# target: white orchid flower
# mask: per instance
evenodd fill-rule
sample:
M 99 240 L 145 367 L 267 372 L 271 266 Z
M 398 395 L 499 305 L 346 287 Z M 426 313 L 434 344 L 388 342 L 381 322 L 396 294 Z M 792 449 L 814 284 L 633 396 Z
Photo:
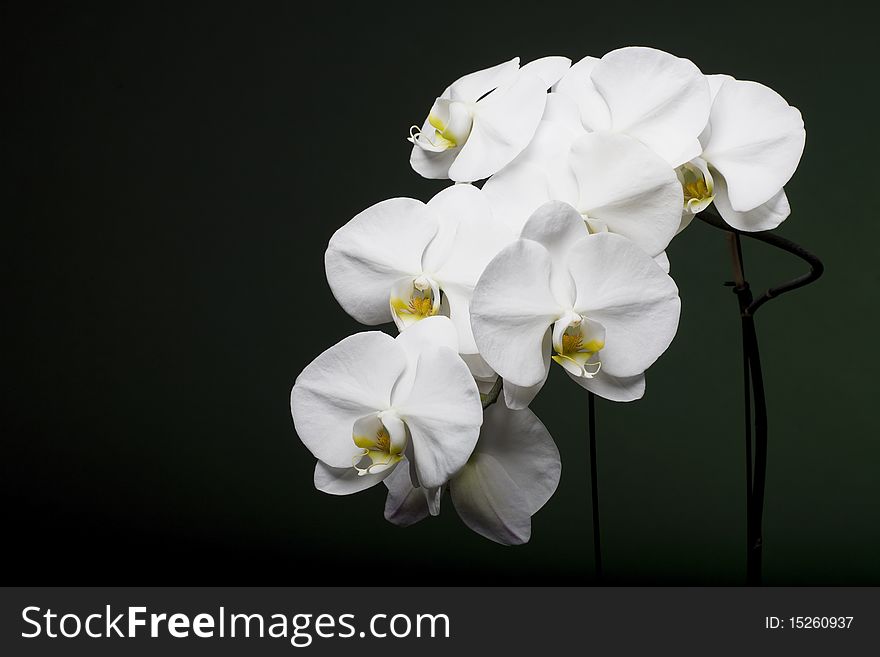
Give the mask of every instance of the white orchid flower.
M 519 58 L 464 76 L 449 86 L 435 102 L 421 128 L 413 125 L 409 139 L 413 144 L 410 162 L 415 171 L 426 178 L 452 179 L 457 182 L 470 182 L 487 178 L 513 160 L 531 141 L 543 113 L 548 88 L 560 78 L 570 65 L 570 60 L 562 57 L 547 57 L 519 68 Z
M 529 409 L 510 410 L 500 401 L 486 408 L 478 443 L 468 462 L 449 482 L 448 489 L 458 515 L 469 528 L 487 538 L 506 546 L 527 543 L 531 535 L 531 517 L 546 503 L 556 490 L 561 472 L 561 463 L 558 451 L 547 429 Z M 398 470 L 384 481 L 389 490 L 385 507 L 385 518 L 395 524 L 407 527 L 427 517 L 431 511 L 429 501 L 424 492 L 414 488 L 403 470 Z
M 315 487 L 327 493 L 343 495 L 361 491 L 385 479 L 407 457 L 417 484 L 435 490 L 463 467 L 476 445 L 482 420 L 482 405 L 475 381 L 456 351 L 457 335 L 449 319 L 438 316 L 417 324 L 394 338 L 378 331 L 354 334 L 324 352 L 301 372 L 291 392 L 291 411 L 298 436 L 318 460 L 315 472 Z
M 474 354 L 478 351 L 471 332 L 468 308 L 473 288 L 484 267 L 499 250 L 515 237 L 503 224 L 494 220 L 488 202 L 480 190 L 470 185 L 453 185 L 437 194 L 426 204 L 411 198 L 396 198 L 381 202 L 360 213 L 334 234 L 325 255 L 326 276 L 333 293 L 346 312 L 363 324 L 374 325 L 392 321 L 402 330 L 424 318 L 442 314 L 451 318 L 459 334 L 459 351 L 463 354 Z
M 675 283 L 652 259 L 628 239 L 610 233 L 586 234 L 581 213 L 563 202 L 550 202 L 539 208 L 525 226 L 520 239 L 504 248 L 488 265 L 475 288 L 470 312 L 473 333 L 482 358 L 504 379 L 505 400 L 513 408 L 524 408 L 534 398 L 549 374 L 551 357 L 581 386 L 613 401 L 632 401 L 644 394 L 644 372 L 665 350 L 676 333 L 681 305 Z
M 647 147 L 632 137 L 609 132 L 579 133 L 571 123 L 565 99 L 553 103 L 568 120 L 544 122 L 541 133 L 521 160 L 504 169 L 486 182 L 482 190 L 492 206 L 493 213 L 518 233 L 538 207 L 550 200 L 563 201 L 577 209 L 590 232 L 610 232 L 625 236 L 653 258 L 661 255 L 680 226 L 683 201 L 682 188 L 672 167 Z
M 778 226 L 790 214 L 790 207 L 783 188 L 796 170 L 805 145 L 805 132 L 801 113 L 773 90 L 756 82 L 738 80 L 726 75 L 706 76 L 712 92 L 713 101 L 708 125 L 700 136 L 702 155 L 678 169 L 686 198 L 686 213 L 682 219 L 682 227 L 686 226 L 694 215 L 714 201 L 717 211 L 734 228 L 746 231 L 770 230 Z
M 653 48 L 627 47 L 609 52 L 600 59 L 587 57 L 574 64 L 555 86 L 553 91 L 571 97 L 577 104 L 584 127 L 590 131 L 610 131 L 629 135 L 639 140 L 675 168 L 697 156 L 702 151 L 698 138 L 708 121 L 711 101 L 708 84 L 700 70 L 690 61 Z

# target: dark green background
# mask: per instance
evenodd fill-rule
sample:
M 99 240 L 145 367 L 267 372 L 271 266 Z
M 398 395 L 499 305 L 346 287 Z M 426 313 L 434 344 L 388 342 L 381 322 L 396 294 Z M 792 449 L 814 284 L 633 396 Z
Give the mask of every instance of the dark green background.
M 3 192 L 3 435 L 4 543 L 13 550 L 6 577 L 19 583 L 262 583 L 266 584 L 583 583 L 593 580 L 584 392 L 555 371 L 533 407 L 558 442 L 564 465 L 559 491 L 535 518 L 531 544 L 507 549 L 478 537 L 460 524 L 448 499 L 440 518 L 401 530 L 382 520 L 383 486 L 345 499 L 320 494 L 312 486 L 313 459 L 292 431 L 287 395 L 296 375 L 317 354 L 360 327 L 335 305 L 323 275 L 323 252 L 330 234 L 358 211 L 392 195 L 426 199 L 443 185 L 421 179 L 408 168 L 407 129 L 422 120 L 435 95 L 461 74 L 519 55 L 525 61 L 551 53 L 579 58 L 631 44 L 652 45 L 692 59 L 706 72 L 724 72 L 771 85 L 803 112 L 808 135 L 804 159 L 787 190 L 794 212 L 779 232 L 821 255 L 828 269 L 820 283 L 773 302 L 758 315 L 771 420 L 765 529 L 765 582 L 776 584 L 880 584 L 876 334 L 878 282 L 876 60 L 874 41 L 854 8 L 808 10 L 806 5 L 658 2 L 651 5 L 543 2 L 476 4 L 321 4 L 321 10 L 286 4 L 124 5 L 108 11 L 79 3 L 3 7 Z M 738 322 L 724 237 L 697 221 L 668 250 L 684 304 L 676 342 L 650 372 L 646 399 L 628 406 L 599 402 L 599 459 L 605 568 L 611 582 L 740 584 L 744 577 L 744 474 Z M 758 288 L 801 272 L 801 263 L 760 245 L 746 244 L 747 273 Z

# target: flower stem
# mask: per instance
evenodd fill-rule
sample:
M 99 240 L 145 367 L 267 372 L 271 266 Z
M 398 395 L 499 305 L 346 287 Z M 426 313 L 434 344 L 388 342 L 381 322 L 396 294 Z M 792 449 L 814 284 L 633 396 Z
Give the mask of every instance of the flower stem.
M 743 361 L 746 469 L 747 552 L 746 579 L 749 585 L 761 585 L 763 535 L 762 527 L 767 468 L 768 438 L 767 406 L 754 315 L 763 304 L 775 297 L 813 282 L 823 274 L 824 266 L 818 258 L 796 244 L 768 231 L 750 233 L 731 228 L 715 211 L 707 210 L 697 215 L 706 223 L 727 232 L 735 281 L 730 283 L 738 300 L 741 324 Z M 755 300 L 745 276 L 740 236 L 752 238 L 797 256 L 810 265 L 810 272 L 771 288 Z M 754 419 L 751 412 L 754 400 Z M 754 439 L 752 433 L 754 420 Z
M 598 476 L 595 419 L 595 395 L 588 391 L 588 425 L 590 458 L 591 492 L 593 539 L 595 574 L 597 582 L 602 580 L 602 565 L 598 497 Z

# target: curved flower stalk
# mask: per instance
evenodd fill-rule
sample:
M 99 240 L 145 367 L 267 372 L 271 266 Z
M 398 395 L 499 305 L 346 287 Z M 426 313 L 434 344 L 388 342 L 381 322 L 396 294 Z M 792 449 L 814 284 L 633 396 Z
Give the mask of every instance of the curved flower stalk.
M 520 239 L 504 248 L 487 266 L 474 291 L 471 312 L 472 330 L 481 356 L 504 380 L 505 401 L 513 409 L 527 406 L 547 380 L 551 359 L 559 364 L 575 382 L 598 395 L 614 401 L 632 401 L 644 395 L 644 372 L 666 349 L 676 333 L 681 305 L 675 283 L 654 261 L 628 239 L 609 233 L 587 235 L 580 212 L 562 202 L 549 202 L 537 210 L 524 227 Z
M 698 139 L 709 118 L 711 101 L 709 87 L 704 76 L 692 62 L 652 48 L 640 47 L 627 47 L 609 52 L 600 59 L 587 57 L 574 64 L 555 86 L 554 90 L 573 99 L 577 105 L 583 126 L 589 131 L 608 131 L 630 135 L 643 143 L 675 168 L 699 155 L 702 150 Z
M 504 225 L 494 219 L 487 200 L 479 189 L 470 185 L 454 185 L 440 192 L 426 204 L 414 199 L 398 198 L 383 201 L 360 213 L 334 234 L 325 255 L 326 276 L 334 295 L 346 312 L 363 324 L 374 325 L 393 321 L 401 331 L 426 317 L 445 315 L 450 317 L 458 332 L 460 354 L 476 355 L 478 351 L 471 332 L 469 317 L 469 304 L 474 286 L 485 266 L 514 236 Z M 474 374 L 492 374 L 478 369 Z M 478 363 L 480 359 L 472 358 L 471 364 Z
M 563 57 L 546 57 L 519 68 L 519 58 L 464 76 L 452 84 L 437 98 L 421 128 L 413 125 L 409 139 L 413 144 L 410 161 L 413 169 L 425 178 L 449 179 L 459 182 L 470 182 L 487 178 L 513 160 L 531 141 L 543 113 L 548 90 L 570 66 L 570 60 Z
M 486 408 L 478 443 L 468 462 L 448 483 L 448 489 L 457 512 L 464 523 L 475 532 L 505 546 L 527 543 L 531 535 L 531 517 L 546 503 L 556 490 L 561 475 L 561 463 L 558 451 L 548 431 L 530 409 L 510 410 L 501 401 Z M 403 470 L 399 470 L 384 480 L 389 490 L 385 506 L 385 518 L 396 525 L 409 526 L 430 515 L 429 501 L 421 490 L 414 488 Z
M 530 147 L 524 158 L 489 179 L 482 188 L 496 216 L 506 222 L 518 234 L 537 208 L 550 200 L 562 201 L 577 209 L 590 233 L 610 232 L 625 236 L 653 258 L 661 255 L 680 226 L 683 201 L 682 187 L 669 164 L 633 137 L 609 132 L 579 133 L 570 120 L 571 114 L 564 98 L 553 103 L 567 119 L 545 122 L 534 146 Z
M 749 232 L 769 230 L 778 226 L 790 214 L 790 207 L 783 188 L 798 166 L 805 144 L 805 132 L 801 113 L 773 90 L 757 82 L 741 81 L 725 75 L 707 76 L 712 92 L 713 101 L 708 124 L 700 137 L 702 151 L 701 156 L 677 169 L 685 192 L 686 212 L 682 219 L 682 228 L 686 226 L 695 214 L 703 210 L 713 201 L 720 215 L 732 227 Z
M 321 354 L 299 374 L 291 393 L 291 412 L 299 438 L 318 460 L 315 472 L 315 487 L 330 494 L 347 495 L 375 485 L 391 474 L 406 456 L 415 485 L 435 490 L 463 467 L 476 445 L 482 420 L 482 405 L 476 383 L 456 351 L 457 335 L 449 319 L 438 317 L 423 321 L 393 338 L 381 332 L 365 332 L 352 335 Z

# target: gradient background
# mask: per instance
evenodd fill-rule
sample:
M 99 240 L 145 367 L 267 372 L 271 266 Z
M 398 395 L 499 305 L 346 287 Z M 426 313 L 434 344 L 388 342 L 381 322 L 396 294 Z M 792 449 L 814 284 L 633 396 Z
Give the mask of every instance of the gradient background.
M 428 198 L 444 184 L 420 179 L 408 166 L 407 129 L 423 119 L 434 97 L 457 76 L 520 55 L 524 62 L 550 53 L 579 58 L 636 43 L 692 58 L 702 69 L 765 82 L 802 110 L 809 131 L 805 156 L 787 190 L 794 212 L 779 232 L 821 255 L 828 269 L 820 283 L 775 301 L 758 315 L 771 422 L 765 523 L 765 582 L 773 584 L 880 584 L 880 448 L 877 415 L 878 231 L 871 194 L 876 191 L 876 55 L 861 17 L 773 3 L 652 3 L 654 8 L 586 3 L 391 5 L 385 2 L 359 8 L 325 2 L 321 11 L 286 4 L 124 5 L 108 11 L 77 3 L 21 8 L 3 3 L 3 175 L 3 445 L 4 544 L 13 551 L 5 579 L 18 583 L 282 584 L 589 583 L 593 578 L 584 393 L 557 370 L 533 406 L 558 443 L 564 466 L 559 491 L 534 519 L 531 544 L 506 549 L 470 533 L 446 499 L 442 517 L 402 530 L 383 521 L 384 486 L 344 499 L 321 494 L 312 487 L 313 459 L 294 434 L 288 407 L 289 388 L 305 364 L 339 339 L 361 328 L 336 305 L 323 276 L 323 251 L 333 231 L 359 211 L 389 196 Z M 680 331 L 672 347 L 650 371 L 646 399 L 630 405 L 598 404 L 600 491 L 605 570 L 617 583 L 738 584 L 744 580 L 744 474 L 738 317 L 723 233 L 696 221 L 668 250 L 684 304 Z M 747 243 L 746 270 L 756 290 L 801 272 L 801 263 L 766 247 Z

